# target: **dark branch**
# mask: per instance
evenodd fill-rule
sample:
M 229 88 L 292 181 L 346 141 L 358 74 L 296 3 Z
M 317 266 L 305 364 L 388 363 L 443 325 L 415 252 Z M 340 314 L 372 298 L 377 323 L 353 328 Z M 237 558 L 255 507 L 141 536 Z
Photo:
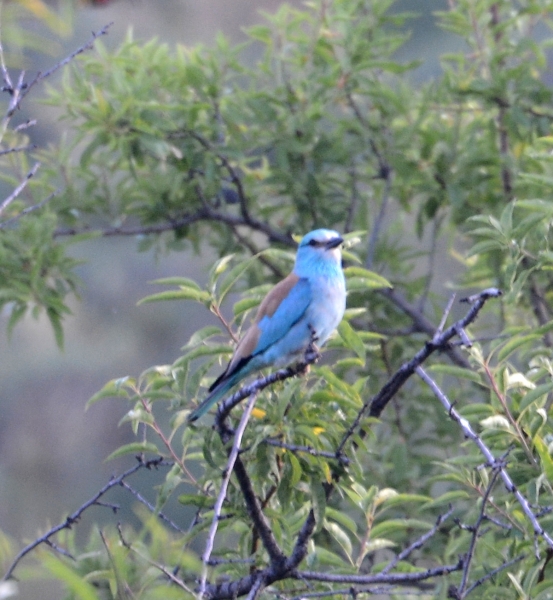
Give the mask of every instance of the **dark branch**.
M 366 414 L 378 418 L 386 406 L 406 382 L 415 372 L 416 368 L 423 364 L 432 353 L 439 350 L 446 350 L 451 339 L 456 336 L 475 320 L 478 314 L 488 299 L 500 297 L 501 292 L 495 288 L 490 288 L 470 298 L 464 300 L 472 304 L 466 315 L 448 328 L 439 335 L 434 335 L 432 340 L 427 341 L 423 348 L 409 361 L 403 364 L 392 376 L 376 395 L 367 401 L 344 436 L 337 450 L 338 453 L 342 453 L 346 444 L 359 426 Z
M 80 520 L 85 511 L 94 506 L 102 506 L 102 503 L 98 501 L 110 490 L 114 487 L 121 485 L 124 480 L 143 468 L 150 469 L 169 464 L 161 459 L 153 459 L 155 460 L 144 461 L 140 460 L 136 465 L 124 472 L 118 476 L 113 478 L 104 486 L 91 498 L 59 524 L 29 544 L 18 553 L 7 570 L 2 580 L 4 581 L 10 579 L 13 575 L 13 573 L 19 563 L 24 557 L 41 544 L 52 544 L 50 538 L 65 529 L 69 529 Z M 109 505 L 112 510 L 114 505 Z

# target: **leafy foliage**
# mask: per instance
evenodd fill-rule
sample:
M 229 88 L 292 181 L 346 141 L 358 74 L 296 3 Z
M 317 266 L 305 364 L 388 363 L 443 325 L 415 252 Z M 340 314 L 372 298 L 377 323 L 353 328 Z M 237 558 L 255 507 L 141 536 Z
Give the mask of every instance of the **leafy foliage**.
M 64 240 L 80 235 L 140 235 L 140 249 L 215 251 L 219 254 L 205 285 L 177 276 L 156 282 L 169 288 L 143 301 L 194 301 L 213 313 L 220 324 L 196 331 L 174 363 L 110 382 L 89 403 L 116 396 L 129 403 L 123 422 L 131 426 L 137 440 L 114 451 L 112 457 L 134 454 L 147 469 L 160 457 L 168 471 L 151 504 L 139 496 L 141 525 L 94 533 L 84 553 L 67 538 L 73 561 L 48 550 L 39 557 L 45 569 L 66 583 L 69 598 L 121 597 L 122 590 L 138 598 L 181 597 L 202 593 L 213 599 L 236 596 L 383 593 L 395 598 L 398 583 L 424 594 L 432 581 L 431 597 L 548 598 L 552 594 L 553 431 L 549 412 L 553 387 L 551 283 L 551 91 L 546 82 L 548 44 L 533 33 L 550 25 L 553 3 L 549 0 L 458 0 L 435 18 L 465 43 L 464 50 L 442 57 L 443 75 L 418 89 L 409 82 L 416 65 L 395 60 L 409 15 L 391 13 L 389 0 L 316 2 L 302 10 L 284 7 L 248 32 L 261 57 L 255 66 L 246 66 L 243 47 L 233 48 L 220 36 L 214 48 L 172 49 L 156 40 L 141 45 L 129 37 L 113 52 L 96 43 L 96 52 L 74 62 L 47 101 L 62 107 L 73 139 L 62 148 L 39 152 L 43 164 L 36 189 L 46 194 L 61 185 L 61 192 L 41 208 L 17 220 L 17 227 L 0 229 L 1 302 L 12 307 L 12 324 L 31 305 L 47 308 L 59 338 L 66 294 L 75 289 L 74 264 L 64 255 Z M 347 316 L 329 346 L 329 359 L 301 379 L 284 372 L 278 381 L 256 380 L 260 396 L 244 433 L 235 464 L 229 467 L 237 400 L 226 400 L 213 425 L 186 425 L 189 408 L 202 398 L 215 370 L 232 353 L 232 345 L 274 279 L 291 269 L 293 235 L 325 224 L 346 232 Z M 457 341 L 443 337 L 449 311 L 437 290 L 442 281 L 457 288 L 501 288 L 503 301 L 489 301 L 476 322 L 475 304 L 497 294 L 488 292 L 468 300 L 473 316 L 456 329 Z M 163 511 L 173 497 L 181 504 L 186 524 L 170 522 Z M 438 271 L 444 248 L 459 262 L 459 274 Z M 376 400 L 399 376 L 406 379 L 381 406 Z M 214 541 L 213 524 L 219 529 L 213 554 L 205 550 L 206 539 Z M 232 474 L 227 492 L 221 496 L 221 480 Z M 14 219 L 25 204 L 11 203 Z M 241 295 L 230 310 L 229 297 Z

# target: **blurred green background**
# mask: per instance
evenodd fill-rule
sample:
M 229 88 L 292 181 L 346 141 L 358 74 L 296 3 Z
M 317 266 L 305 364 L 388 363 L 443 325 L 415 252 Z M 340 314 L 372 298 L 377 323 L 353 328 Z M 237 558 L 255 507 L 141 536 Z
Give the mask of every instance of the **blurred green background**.
M 85 414 L 85 402 L 110 379 L 126 375 L 137 375 L 148 366 L 172 362 L 192 332 L 202 324 L 215 321 L 194 303 L 157 303 L 136 307 L 137 300 L 155 291 L 148 281 L 171 275 L 183 275 L 201 280 L 212 257 L 180 254 L 162 256 L 137 252 L 137 242 L 133 239 L 105 238 L 74 245 L 73 254 L 84 261 L 78 272 L 82 279 L 81 300 L 72 302 L 73 315 L 65 320 L 65 351 L 58 350 L 50 325 L 44 320 L 28 319 L 16 328 L 10 341 L 5 333 L 7 318 L 2 314 L 0 412 L 0 529 L 15 539 L 18 547 L 53 526 L 93 495 L 113 475 L 132 463 L 130 458 L 104 463 L 105 456 L 130 438 L 128 426 L 117 427 L 126 407 L 114 400 L 96 404 Z M 91 34 L 109 22 L 115 22 L 102 42 L 111 48 L 120 44 L 130 27 L 136 39 L 148 40 L 154 37 L 171 44 L 209 45 L 220 31 L 236 44 L 246 39 L 243 28 L 263 20 L 262 11 L 274 12 L 281 3 L 276 0 L 113 0 L 100 6 L 79 5 L 70 35 L 61 40 L 29 18 L 22 26 L 51 40 L 47 53 L 28 53 L 13 59 L 18 66 L 25 66 L 30 75 L 38 69 L 44 69 L 89 40 Z M 399 57 L 408 60 L 419 57 L 424 63 L 413 75 L 422 81 L 439 74 L 438 56 L 449 48 L 450 38 L 433 24 L 432 10 L 447 9 L 447 0 L 405 0 L 394 5 L 394 10 L 408 10 L 419 14 L 410 24 L 411 38 Z M 58 140 L 65 130 L 56 110 L 37 103 L 43 87 L 28 98 L 19 119 L 36 118 L 39 124 L 29 133 L 39 147 Z M 58 590 L 27 584 L 21 588 L 21 598 L 59 599 Z M 256 59 L 256 45 L 250 46 L 243 56 L 252 64 Z M 96 507 L 95 519 L 110 518 L 110 511 Z M 118 492 L 114 495 L 123 504 L 132 505 L 131 497 Z M 87 520 L 78 528 L 84 536 Z M 47 80 L 49 86 L 56 86 L 55 78 Z

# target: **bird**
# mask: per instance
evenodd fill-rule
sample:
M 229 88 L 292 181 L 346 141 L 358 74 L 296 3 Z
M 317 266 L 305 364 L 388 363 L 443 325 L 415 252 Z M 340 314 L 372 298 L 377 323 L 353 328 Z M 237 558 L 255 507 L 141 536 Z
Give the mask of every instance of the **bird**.
M 306 234 L 299 243 L 293 270 L 289 275 L 272 288 L 261 303 L 253 323 L 239 342 L 229 363 L 224 371 L 209 388 L 209 395 L 188 415 L 188 422 L 194 422 L 200 418 L 228 392 L 237 384 L 251 374 L 266 367 L 284 367 L 302 358 L 307 350 L 313 345 L 317 348 L 323 345 L 342 320 L 346 304 L 346 288 L 342 264 L 341 247 L 344 240 L 338 232 L 327 229 L 316 229 Z

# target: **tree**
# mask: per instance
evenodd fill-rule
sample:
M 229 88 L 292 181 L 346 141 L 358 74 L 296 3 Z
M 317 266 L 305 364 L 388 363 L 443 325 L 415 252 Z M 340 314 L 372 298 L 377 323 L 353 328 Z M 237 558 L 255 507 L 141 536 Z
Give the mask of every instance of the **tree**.
M 62 89 L 50 91 L 50 102 L 63 108 L 76 136 L 70 145 L 39 154 L 43 166 L 35 181 L 42 200 L 25 209 L 17 192 L 1 217 L 17 219 L 16 229 L 0 224 L 5 295 L 14 325 L 31 303 L 47 310 L 61 344 L 65 294 L 75 286 L 63 244 L 77 236 L 140 235 L 140 250 L 215 249 L 219 256 L 205 286 L 178 276 L 157 283 L 171 287 L 144 301 L 195 300 L 214 313 L 221 324 L 196 331 L 175 363 L 109 382 L 90 402 L 114 396 L 126 399 L 136 442 L 115 450 L 112 456 L 135 455 L 137 462 L 61 523 L 19 553 L 7 567 L 6 580 L 16 574 L 21 559 L 38 546 L 50 547 L 38 556 L 42 564 L 66 584 L 70 598 L 203 596 L 215 599 L 279 595 L 292 598 L 381 593 L 395 598 L 401 586 L 428 597 L 549 598 L 552 592 L 552 424 L 548 414 L 552 392 L 550 270 L 551 174 L 551 90 L 546 83 L 548 41 L 536 41 L 541 27 L 548 27 L 553 5 L 549 0 L 460 0 L 436 15 L 442 26 L 464 40 L 465 50 L 442 57 L 443 76 L 419 88 L 408 83 L 414 65 L 394 60 L 409 15 L 392 13 L 389 0 L 320 0 L 302 11 L 285 6 L 248 35 L 263 48 L 263 58 L 251 69 L 221 36 L 214 48 L 171 49 L 157 41 L 139 45 L 130 37 L 112 53 L 100 45 L 66 69 Z M 289 269 L 293 234 L 324 225 L 345 231 L 348 311 L 331 346 L 332 359 L 301 378 L 313 356 L 302 364 L 257 379 L 222 403 L 213 424 L 185 425 L 191 404 L 203 395 L 215 365 L 230 354 L 233 341 L 272 281 Z M 85 511 L 121 484 L 141 506 L 141 528 L 126 524 L 94 534 L 83 552 L 68 533 Z M 468 291 L 465 313 L 454 321 L 438 272 L 444 246 L 460 264 L 449 284 Z M 144 469 L 165 469 L 165 481 L 148 501 L 126 481 Z M 164 505 L 176 495 L 187 517 L 177 522 L 164 515 Z M 242 293 L 229 319 L 224 301 L 236 290 Z M 3 74 L 12 98 L 20 91 Z M 419 239 L 404 238 L 407 227 L 413 227 Z

